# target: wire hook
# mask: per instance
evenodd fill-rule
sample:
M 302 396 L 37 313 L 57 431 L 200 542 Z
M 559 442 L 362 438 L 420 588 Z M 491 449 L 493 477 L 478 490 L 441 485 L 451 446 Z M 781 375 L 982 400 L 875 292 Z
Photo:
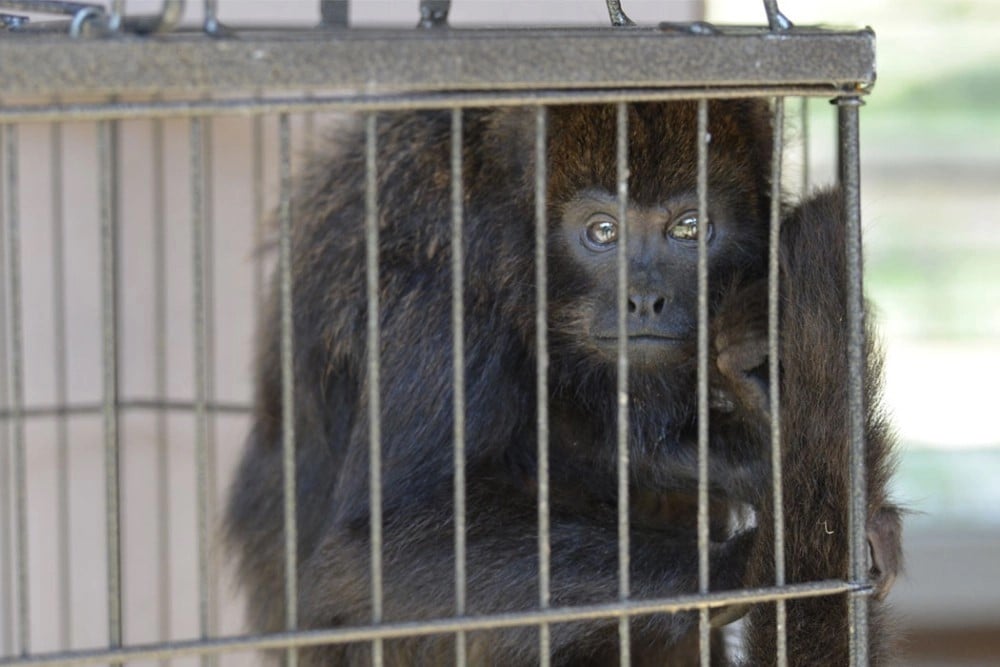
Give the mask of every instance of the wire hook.
M 102 18 L 106 15 L 101 8 L 95 7 L 86 7 L 78 11 L 74 14 L 70 24 L 69 31 L 70 37 L 77 38 L 82 36 L 86 24 L 89 20 Z
M 424 28 L 432 28 L 447 27 L 448 17 L 450 10 L 451 0 L 421 0 L 420 5 L 420 20 L 417 27 Z
M 158 15 L 127 18 L 125 22 L 126 29 L 139 35 L 156 34 L 170 32 L 178 25 L 184 12 L 185 0 L 163 0 L 162 8 Z
M 777 0 L 763 0 L 765 10 L 771 32 L 783 32 L 789 30 L 794 24 L 780 11 L 777 4 Z
M 634 26 L 635 24 L 624 12 L 621 5 L 621 0 L 606 0 L 606 4 L 608 9 L 610 19 L 612 25 L 617 27 L 624 26 Z

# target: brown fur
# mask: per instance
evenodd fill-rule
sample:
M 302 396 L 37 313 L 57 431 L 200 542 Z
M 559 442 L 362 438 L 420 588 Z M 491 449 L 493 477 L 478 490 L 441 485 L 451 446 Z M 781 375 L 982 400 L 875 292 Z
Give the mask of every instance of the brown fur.
M 792 583 L 849 578 L 847 513 L 849 506 L 849 446 L 845 229 L 842 196 L 836 191 L 816 195 L 791 213 L 783 225 L 780 272 L 781 290 L 781 411 L 786 581 Z M 888 501 L 887 488 L 893 466 L 892 435 L 880 406 L 881 361 L 869 326 L 864 371 L 866 468 L 868 491 L 868 535 L 878 568 L 872 567 L 877 599 L 885 596 L 900 565 L 900 511 Z M 846 599 L 844 595 L 787 602 L 789 664 L 802 665 L 848 665 L 848 621 Z M 749 585 L 773 585 L 773 516 L 769 489 L 756 504 L 760 509 L 757 540 L 750 558 Z M 772 665 L 776 647 L 775 619 L 769 608 L 761 605 L 750 614 L 749 665 Z M 870 664 L 882 664 L 889 659 L 893 634 L 878 599 L 870 601 Z
M 379 115 L 378 147 L 384 594 L 384 621 L 448 618 L 454 613 L 449 113 L 425 112 Z M 538 605 L 535 431 L 533 111 L 517 109 L 464 112 L 464 193 L 468 614 L 532 610 Z M 293 202 L 293 298 L 300 628 L 370 623 L 367 376 L 362 134 L 353 131 L 309 166 Z M 610 602 L 618 599 L 615 457 L 614 371 L 583 354 L 579 331 L 583 304 L 594 305 L 605 286 L 556 239 L 564 203 L 588 187 L 615 192 L 614 107 L 558 107 L 550 110 L 549 185 L 551 522 L 552 606 Z M 731 221 L 730 245 L 712 263 L 713 378 L 726 406 L 712 417 L 713 495 L 712 588 L 718 590 L 768 582 L 767 410 L 751 377 L 742 341 L 760 340 L 760 299 L 742 300 L 764 278 L 770 132 L 766 104 L 746 101 L 711 102 L 710 193 Z M 828 365 L 812 368 L 819 352 L 840 349 L 840 289 L 826 273 L 813 280 L 803 262 L 827 250 L 805 234 L 786 234 L 783 384 L 786 414 L 786 489 L 814 488 L 818 507 L 793 500 L 787 508 L 790 581 L 843 576 L 842 529 L 831 542 L 813 530 L 818 517 L 836 522 L 846 508 L 842 435 L 844 370 L 832 353 Z M 695 369 L 692 344 L 681 359 L 630 374 L 630 435 L 634 519 L 631 532 L 631 598 L 642 599 L 697 591 L 697 556 L 693 517 Z M 277 318 L 271 317 L 261 335 L 255 424 L 228 503 L 228 531 L 256 631 L 284 629 L 280 371 Z M 630 105 L 630 202 L 648 213 L 667 195 L 694 192 L 694 103 Z M 637 618 L 632 622 L 633 652 L 639 664 L 687 664 L 694 659 L 697 615 L 685 613 Z M 552 625 L 554 665 L 609 664 L 618 660 L 616 619 Z M 528 665 L 538 662 L 537 629 L 528 627 L 468 633 L 468 651 L 473 664 Z M 447 664 L 455 653 L 453 635 L 385 641 L 386 665 Z M 869 465 L 873 512 L 884 506 L 887 454 L 882 421 L 872 417 Z M 805 605 L 790 644 L 809 651 L 820 629 L 837 645 L 847 629 Z M 369 664 L 369 643 L 303 649 L 303 665 Z M 738 534 L 724 519 L 731 501 L 755 506 L 763 528 Z M 753 612 L 750 633 L 752 661 L 770 651 L 768 615 Z M 811 411 L 818 385 L 830 390 L 831 401 Z M 799 299 L 792 287 L 799 279 L 813 290 Z M 726 660 L 717 640 L 714 664 Z

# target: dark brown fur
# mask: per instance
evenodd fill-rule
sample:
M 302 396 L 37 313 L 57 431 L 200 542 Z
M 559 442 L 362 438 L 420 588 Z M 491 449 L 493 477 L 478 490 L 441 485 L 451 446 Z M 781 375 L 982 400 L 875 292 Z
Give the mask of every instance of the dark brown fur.
M 845 229 L 842 195 L 836 190 L 815 196 L 789 214 L 783 225 L 780 267 L 781 295 L 781 411 L 786 581 L 792 583 L 849 578 L 848 522 L 849 492 L 849 432 Z M 892 633 L 881 603 L 901 565 L 899 510 L 888 501 L 887 488 L 893 466 L 892 435 L 880 406 L 881 361 L 869 326 L 864 369 L 866 468 L 868 491 L 868 537 L 873 560 L 870 573 L 877 592 L 870 603 L 870 664 L 883 664 L 890 656 Z M 797 665 L 848 665 L 848 619 L 845 595 L 787 602 L 789 661 Z M 748 578 L 749 585 L 773 585 L 773 505 L 767 493 L 753 504 L 761 509 Z M 776 649 L 775 618 L 769 607 L 758 606 L 750 613 L 749 665 L 772 664 Z
M 384 619 L 389 622 L 447 617 L 454 613 L 449 113 L 380 114 L 378 155 L 384 564 Z M 466 111 L 464 133 L 468 614 L 537 609 L 535 435 L 533 113 L 528 110 Z M 293 202 L 294 360 L 299 544 L 299 627 L 313 628 L 370 623 L 367 379 L 366 374 L 362 135 L 351 131 L 339 147 L 312 163 Z M 711 102 L 710 196 L 733 218 L 733 248 L 713 260 L 711 305 L 719 367 L 712 380 L 729 404 L 712 418 L 713 498 L 712 588 L 718 590 L 768 582 L 767 406 L 760 404 L 758 383 L 738 341 L 761 339 L 758 281 L 764 278 L 770 130 L 762 103 Z M 557 607 L 617 600 L 614 371 L 589 359 L 578 342 L 579 303 L 602 288 L 550 238 L 552 604 Z M 842 289 L 825 273 L 813 281 L 803 260 L 831 262 L 805 233 L 786 233 L 785 285 L 803 279 L 812 291 L 798 300 L 790 286 L 785 298 L 783 380 L 787 489 L 814 488 L 818 507 L 792 499 L 787 508 L 790 581 L 844 576 L 843 529 L 830 542 L 813 530 L 816 519 L 838 521 L 847 506 L 841 425 L 845 420 L 843 364 L 818 377 L 815 356 L 840 344 Z M 697 558 L 693 516 L 695 369 L 692 344 L 681 361 L 630 374 L 630 445 L 632 465 L 631 598 L 660 597 L 697 590 Z M 262 333 L 254 427 L 229 502 L 228 523 L 255 630 L 284 629 L 280 368 L 277 321 L 273 316 Z M 632 105 L 629 110 L 630 202 L 650 209 L 669 194 L 694 192 L 694 103 Z M 562 107 L 550 110 L 549 229 L 557 229 L 564 203 L 587 187 L 615 192 L 614 108 Z M 686 664 L 693 659 L 696 614 L 636 618 L 632 624 L 633 652 L 640 664 Z M 617 660 L 617 620 L 552 625 L 553 664 L 603 664 Z M 530 627 L 468 634 L 471 664 L 528 665 L 538 661 L 537 629 Z M 447 664 L 455 652 L 453 635 L 386 641 L 386 664 Z M 838 643 L 846 628 L 803 605 L 803 631 L 788 640 L 796 650 Z M 873 512 L 885 505 L 886 456 L 884 425 L 872 417 L 869 474 Z M 304 665 L 368 664 L 370 645 L 364 643 L 303 650 Z M 736 534 L 723 518 L 731 501 L 752 504 L 764 528 Z M 769 617 L 754 610 L 749 631 L 752 661 L 771 651 Z M 812 413 L 818 382 L 836 396 Z M 806 226 L 804 211 L 788 221 L 791 230 Z

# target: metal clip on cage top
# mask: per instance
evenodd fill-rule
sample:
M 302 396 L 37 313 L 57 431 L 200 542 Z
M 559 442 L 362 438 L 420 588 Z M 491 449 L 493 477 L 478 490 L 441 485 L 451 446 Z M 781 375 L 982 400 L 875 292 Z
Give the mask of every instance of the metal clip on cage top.
M 19 15 L 5 14 L 0 13 L 0 31 L 7 30 L 15 30 L 24 26 L 28 21 L 28 17 Z
M 622 26 L 631 26 L 636 24 L 623 11 L 620 0 L 606 0 L 607 7 L 612 25 L 617 27 Z
M 792 22 L 780 11 L 777 4 L 777 0 L 763 0 L 765 10 L 771 32 L 783 32 L 789 29 L 793 26 Z
M 420 0 L 420 21 L 417 27 L 424 28 L 446 27 L 451 4 L 451 0 Z M 635 24 L 623 11 L 620 0 L 605 0 L 612 26 L 630 26 Z M 323 5 L 333 4 L 327 0 Z
M 163 0 L 160 12 L 154 15 L 128 17 L 124 15 L 124 0 L 112 0 L 110 10 L 99 4 L 58 0 L 0 0 L 0 8 L 71 17 L 68 21 L 48 21 L 31 24 L 25 16 L 1 15 L 4 29 L 15 31 L 67 32 L 74 37 L 99 37 L 123 33 L 139 35 L 159 34 L 173 31 L 179 24 L 185 9 L 185 0 Z M 217 12 L 218 0 L 205 0 L 203 29 L 205 33 L 214 37 L 232 36 L 232 31 L 219 22 Z
M 420 5 L 420 20 L 418 24 L 418 28 L 434 28 L 447 27 L 451 3 L 451 0 L 421 0 Z
M 2 22 L 5 29 L 11 31 L 47 31 L 69 32 L 73 37 L 92 32 L 106 32 L 110 23 L 110 18 L 103 6 L 90 3 L 53 0 L 0 0 L 0 9 L 6 9 L 36 13 L 50 14 L 69 17 L 68 21 L 66 20 L 32 24 L 27 16 L 3 15 Z
M 719 34 L 719 29 L 704 20 L 685 23 L 663 22 L 659 24 L 661 30 L 686 33 L 698 35 L 710 35 Z M 777 0 L 763 0 L 765 10 L 770 31 L 774 33 L 784 32 L 793 26 L 792 22 L 780 11 L 777 5 Z M 620 0 L 606 0 L 608 10 L 612 25 L 617 26 L 635 25 L 623 11 Z

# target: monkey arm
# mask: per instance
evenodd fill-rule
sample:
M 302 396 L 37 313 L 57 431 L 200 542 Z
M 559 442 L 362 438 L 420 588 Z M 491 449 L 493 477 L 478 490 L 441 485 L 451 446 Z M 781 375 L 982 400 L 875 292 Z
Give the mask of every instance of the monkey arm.
M 469 489 L 466 542 L 466 613 L 473 615 L 535 610 L 539 603 L 537 512 L 534 498 L 504 480 L 501 470 L 469 471 L 479 482 Z M 386 513 L 383 536 L 383 620 L 408 621 L 452 617 L 456 610 L 453 512 L 449 487 L 440 489 L 405 511 Z M 551 607 L 612 603 L 618 599 L 616 516 L 612 508 L 597 509 L 586 516 L 554 507 L 551 517 Z M 330 531 L 313 558 L 303 564 L 301 592 L 306 626 L 326 627 L 331 623 L 364 624 L 371 620 L 371 585 L 367 525 L 354 529 L 341 525 Z M 631 598 L 646 599 L 696 592 L 696 551 L 689 535 L 682 538 L 674 532 L 635 527 L 631 531 Z M 616 646 L 617 618 L 608 618 L 551 625 L 551 647 L 554 664 L 576 665 L 593 652 Z M 529 626 L 469 633 L 469 653 L 489 664 L 526 665 L 538 663 L 537 627 Z M 712 545 L 711 562 L 719 565 L 713 586 L 722 589 L 738 587 L 751 538 L 744 535 Z M 639 617 L 644 643 L 670 648 L 697 625 L 696 613 Z M 385 650 L 436 657 L 427 664 L 445 664 L 454 656 L 453 635 L 401 640 Z M 368 648 L 358 645 L 335 657 L 349 656 L 351 664 Z

